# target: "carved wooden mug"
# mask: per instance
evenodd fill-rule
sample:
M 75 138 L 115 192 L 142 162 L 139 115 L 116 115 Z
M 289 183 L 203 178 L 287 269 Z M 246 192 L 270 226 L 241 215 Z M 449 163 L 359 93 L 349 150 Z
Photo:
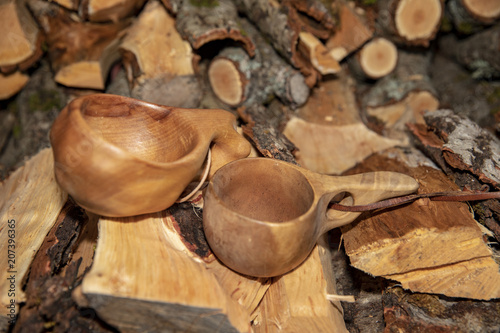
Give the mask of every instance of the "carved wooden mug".
M 82 207 L 97 214 L 115 217 L 136 215 L 163 210 L 174 203 L 189 183 L 199 175 L 210 147 L 211 153 L 211 174 L 223 165 L 231 161 L 248 156 L 250 152 L 250 145 L 236 130 L 236 119 L 230 112 L 217 109 L 184 109 L 157 105 L 122 96 L 98 94 L 75 99 L 61 112 L 53 125 L 50 136 L 55 162 L 55 175 L 58 182 Z
M 210 182 L 205 194 L 204 203 L 203 223 L 207 240 L 214 254 L 226 265 L 236 271 L 250 276 L 263 277 L 277 276 L 288 272 L 302 263 L 312 250 L 319 236 L 329 230 L 352 222 L 360 213 L 338 211 L 327 208 L 330 202 L 340 201 L 344 205 L 363 205 L 381 200 L 414 192 L 418 189 L 418 183 L 409 176 L 393 172 L 375 172 L 341 177 L 321 175 L 282 161 L 264 158 L 248 158 L 229 163 L 216 172 Z

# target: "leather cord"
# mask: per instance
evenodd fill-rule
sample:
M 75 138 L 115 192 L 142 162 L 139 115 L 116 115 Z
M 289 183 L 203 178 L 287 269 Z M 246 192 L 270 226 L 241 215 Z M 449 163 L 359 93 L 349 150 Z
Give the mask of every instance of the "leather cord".
M 330 203 L 329 208 L 341 211 L 352 212 L 364 212 L 379 209 L 389 208 L 409 203 L 422 198 L 428 198 L 433 201 L 475 201 L 500 198 L 500 192 L 488 192 L 488 187 L 486 184 L 486 190 L 483 189 L 479 191 L 468 191 L 460 192 L 456 191 L 450 192 L 440 192 L 417 194 L 410 195 L 392 198 L 365 205 L 358 205 L 350 206 L 337 203 Z

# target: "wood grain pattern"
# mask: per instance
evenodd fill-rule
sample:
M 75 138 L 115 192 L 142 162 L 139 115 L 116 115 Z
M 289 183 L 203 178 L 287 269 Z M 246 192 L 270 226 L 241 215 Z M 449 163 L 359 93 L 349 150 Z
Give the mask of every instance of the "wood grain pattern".
M 0 264 L 2 268 L 0 275 L 1 279 L 0 289 L 1 293 L 1 302 L 3 309 L 11 304 L 11 300 L 15 300 L 16 309 L 25 298 L 22 286 L 30 267 L 31 262 L 45 237 L 56 221 L 57 217 L 67 198 L 67 194 L 59 188 L 54 178 L 52 149 L 44 149 L 15 172 L 4 182 L 0 184 L 0 231 L 0 248 L 2 255 L 0 259 Z M 8 261 L 8 252 L 9 238 L 14 240 L 15 263 Z M 5 328 L 9 319 L 3 315 L 0 324 L 0 328 Z M 15 220 L 15 228 L 10 228 L 8 224 L 11 220 Z M 14 290 L 15 296 L 9 298 L 9 288 Z M 15 277 L 14 281 L 8 280 L 13 274 Z M 15 230 L 14 234 L 7 230 Z M 16 287 L 12 288 L 10 281 Z M 9 236 L 15 234 L 14 238 Z

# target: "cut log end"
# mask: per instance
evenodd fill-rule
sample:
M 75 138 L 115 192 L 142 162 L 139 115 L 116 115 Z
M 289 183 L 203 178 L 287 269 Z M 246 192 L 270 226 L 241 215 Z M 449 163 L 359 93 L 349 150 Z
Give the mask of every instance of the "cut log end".
M 384 38 L 377 38 L 366 44 L 359 53 L 359 59 L 360 65 L 364 73 L 370 78 L 377 79 L 387 75 L 395 69 L 398 57 L 397 49 L 393 43 Z
M 463 0 L 463 4 L 466 9 L 475 17 L 483 21 L 490 21 L 500 17 L 500 1 L 484 0 Z
M 28 81 L 29 77 L 22 73 L 18 71 L 8 75 L 0 74 L 0 100 L 7 99 L 11 97 L 21 90 L 25 86 Z
M 243 101 L 244 95 L 245 80 L 234 62 L 226 58 L 217 58 L 211 62 L 208 71 L 208 76 L 210 84 L 215 95 L 223 102 L 231 106 L 235 106 L 239 104 Z
M 439 0 L 421 0 L 417 1 L 413 0 L 401 0 L 398 5 L 395 15 L 395 23 L 397 31 L 400 36 L 411 42 L 421 40 L 427 41 L 433 38 L 439 27 L 443 11 L 441 1 Z
M 37 42 L 39 38 L 39 31 L 36 24 L 27 9 L 19 5 L 14 1 L 4 1 L 0 3 L 0 30 L 5 32 L 0 39 L 0 66 L 15 66 L 29 59 L 39 52 L 37 49 L 41 46 Z

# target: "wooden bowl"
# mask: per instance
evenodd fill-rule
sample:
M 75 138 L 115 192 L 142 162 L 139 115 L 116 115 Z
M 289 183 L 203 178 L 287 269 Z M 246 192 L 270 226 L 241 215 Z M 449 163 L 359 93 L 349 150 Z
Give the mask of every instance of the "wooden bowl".
M 172 205 L 190 182 L 195 179 L 207 157 L 208 150 L 212 144 L 211 174 L 228 162 L 248 156 L 250 152 L 250 144 L 236 132 L 236 119 L 230 112 L 217 109 L 185 109 L 152 104 L 126 97 L 106 94 L 96 94 L 75 99 L 62 111 L 54 123 L 50 135 L 54 155 L 56 180 L 82 207 L 97 214 L 114 217 L 136 215 L 160 211 Z
M 204 199 L 203 222 L 206 239 L 217 258 L 230 268 L 245 275 L 260 277 L 270 277 L 284 274 L 294 269 L 304 261 L 312 250 L 319 236 L 332 229 L 353 222 L 361 213 L 339 211 L 328 208 L 330 201 L 340 201 L 345 205 L 363 205 L 392 197 L 413 193 L 418 189 L 418 183 L 412 178 L 406 175 L 393 172 L 375 172 L 342 177 L 322 175 L 279 160 L 264 158 L 247 158 L 229 163 L 220 169 L 214 176 L 207 187 Z

